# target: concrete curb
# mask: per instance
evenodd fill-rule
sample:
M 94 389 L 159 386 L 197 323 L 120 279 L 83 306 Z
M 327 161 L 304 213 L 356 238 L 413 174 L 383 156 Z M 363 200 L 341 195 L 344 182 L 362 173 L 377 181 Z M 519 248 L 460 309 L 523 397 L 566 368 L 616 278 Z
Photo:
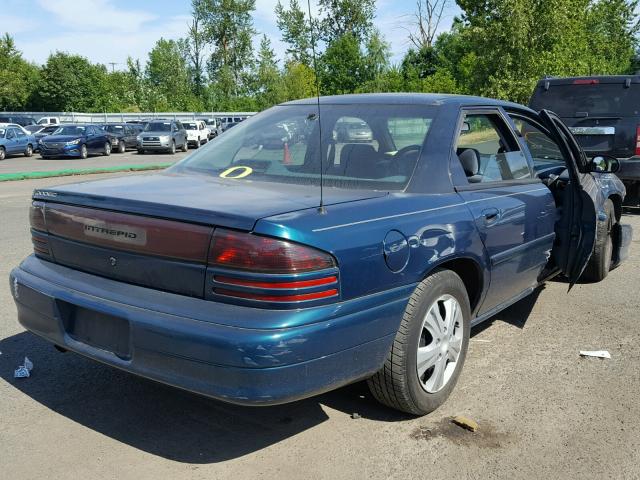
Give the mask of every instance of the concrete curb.
M 30 179 L 36 179 L 53 177 L 94 174 L 133 171 L 155 170 L 164 169 L 174 164 L 172 163 L 160 163 L 162 164 L 139 165 L 126 165 L 106 167 L 67 169 L 48 171 L 23 172 L 0 174 L 0 182 Z

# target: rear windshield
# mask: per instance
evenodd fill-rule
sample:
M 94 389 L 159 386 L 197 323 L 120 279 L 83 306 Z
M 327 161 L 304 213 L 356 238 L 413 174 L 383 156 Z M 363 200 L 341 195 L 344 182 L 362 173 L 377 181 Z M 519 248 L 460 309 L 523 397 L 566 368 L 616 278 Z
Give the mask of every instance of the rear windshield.
M 124 129 L 124 126 L 120 125 L 105 125 L 101 128 L 106 131 L 112 133 L 123 133 Z
M 401 190 L 405 188 L 412 174 L 436 111 L 436 107 L 403 105 L 326 105 L 321 108 L 321 126 L 316 105 L 289 105 L 275 107 L 238 124 L 174 167 L 172 171 L 188 171 L 245 181 L 259 181 L 319 185 L 322 171 L 324 185 L 352 189 Z
M 553 111 L 562 117 L 569 117 L 600 116 L 624 117 L 640 115 L 640 84 L 633 84 L 627 89 L 623 83 L 610 84 L 560 85 L 551 84 L 549 90 L 545 91 L 544 87 L 540 86 L 535 91 L 530 103 L 531 107 L 535 110 L 548 109 Z
M 171 123 L 169 122 L 149 122 L 145 127 L 143 131 L 148 132 L 167 131 L 171 131 Z

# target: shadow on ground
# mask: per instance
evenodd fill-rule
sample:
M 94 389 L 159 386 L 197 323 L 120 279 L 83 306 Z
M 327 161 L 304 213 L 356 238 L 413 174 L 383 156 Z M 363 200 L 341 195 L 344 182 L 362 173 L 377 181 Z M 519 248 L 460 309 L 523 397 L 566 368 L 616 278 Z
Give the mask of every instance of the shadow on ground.
M 240 457 L 262 449 L 320 424 L 328 419 L 322 404 L 349 415 L 356 412 L 362 417 L 386 421 L 397 421 L 410 418 L 378 405 L 369 393 L 366 384 L 362 382 L 310 399 L 280 406 L 251 408 L 227 404 L 141 378 L 71 353 L 58 353 L 51 344 L 28 332 L 0 340 L 0 377 L 14 387 L 51 410 L 93 430 L 143 451 L 179 462 L 201 464 L 218 462 Z M 31 378 L 13 379 L 13 371 L 26 354 L 35 365 Z
M 138 449 L 174 461 L 197 464 L 214 463 L 245 456 L 328 421 L 323 405 L 348 415 L 357 413 L 364 418 L 387 422 L 403 421 L 412 418 L 379 405 L 371 395 L 363 381 L 317 397 L 281 406 L 251 408 L 227 404 L 141 378 L 71 353 L 58 353 L 52 345 L 28 331 L 0 340 L 0 377 L 9 384 L 51 410 L 95 431 Z M 523 329 L 543 286 L 530 295 L 471 331 L 474 336 L 496 321 L 502 321 Z M 32 377 L 25 379 L 13 379 L 13 371 L 26 354 L 35 365 Z

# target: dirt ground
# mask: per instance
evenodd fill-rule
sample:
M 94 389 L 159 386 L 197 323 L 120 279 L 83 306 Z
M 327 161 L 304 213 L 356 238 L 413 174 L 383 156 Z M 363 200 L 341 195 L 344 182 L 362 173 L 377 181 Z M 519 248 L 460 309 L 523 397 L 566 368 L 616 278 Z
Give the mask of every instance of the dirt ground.
M 634 226 L 636 235 L 630 259 L 600 284 L 577 286 L 567 295 L 567 284 L 556 280 L 474 330 L 466 365 L 453 395 L 437 412 L 422 418 L 406 417 L 377 405 L 361 383 L 315 398 L 283 406 L 253 409 L 228 405 L 144 380 L 70 353 L 63 354 L 19 326 L 7 283 L 0 294 L 0 478 L 13 479 L 69 478 L 106 479 L 223 479 L 232 478 L 379 479 L 537 478 L 554 479 L 640 479 L 640 215 L 625 214 L 624 221 Z M 32 250 L 26 221 L 31 189 L 76 180 L 67 178 L 0 183 L 0 280 Z M 465 415 L 479 422 L 479 430 L 473 434 L 449 423 L 452 415 Z M 36 364 L 31 379 L 14 379 L 12 373 L 26 355 Z M 578 351 L 609 349 L 611 360 L 580 358 Z

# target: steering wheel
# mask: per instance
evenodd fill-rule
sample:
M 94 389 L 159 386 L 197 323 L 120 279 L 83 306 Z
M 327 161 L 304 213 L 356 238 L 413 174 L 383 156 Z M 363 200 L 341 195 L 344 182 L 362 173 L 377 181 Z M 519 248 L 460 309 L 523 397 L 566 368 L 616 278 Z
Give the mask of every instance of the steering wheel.
M 419 145 L 409 145 L 404 147 L 397 151 L 393 158 L 395 158 L 395 168 L 398 174 L 406 175 L 407 177 L 410 176 L 417 160 L 417 157 L 422 147 Z M 410 156 L 415 153 L 415 157 Z
M 421 145 L 413 144 L 415 145 L 409 145 L 402 148 L 396 152 L 395 157 L 398 158 L 408 155 L 410 152 L 414 151 L 418 152 L 422 149 Z

